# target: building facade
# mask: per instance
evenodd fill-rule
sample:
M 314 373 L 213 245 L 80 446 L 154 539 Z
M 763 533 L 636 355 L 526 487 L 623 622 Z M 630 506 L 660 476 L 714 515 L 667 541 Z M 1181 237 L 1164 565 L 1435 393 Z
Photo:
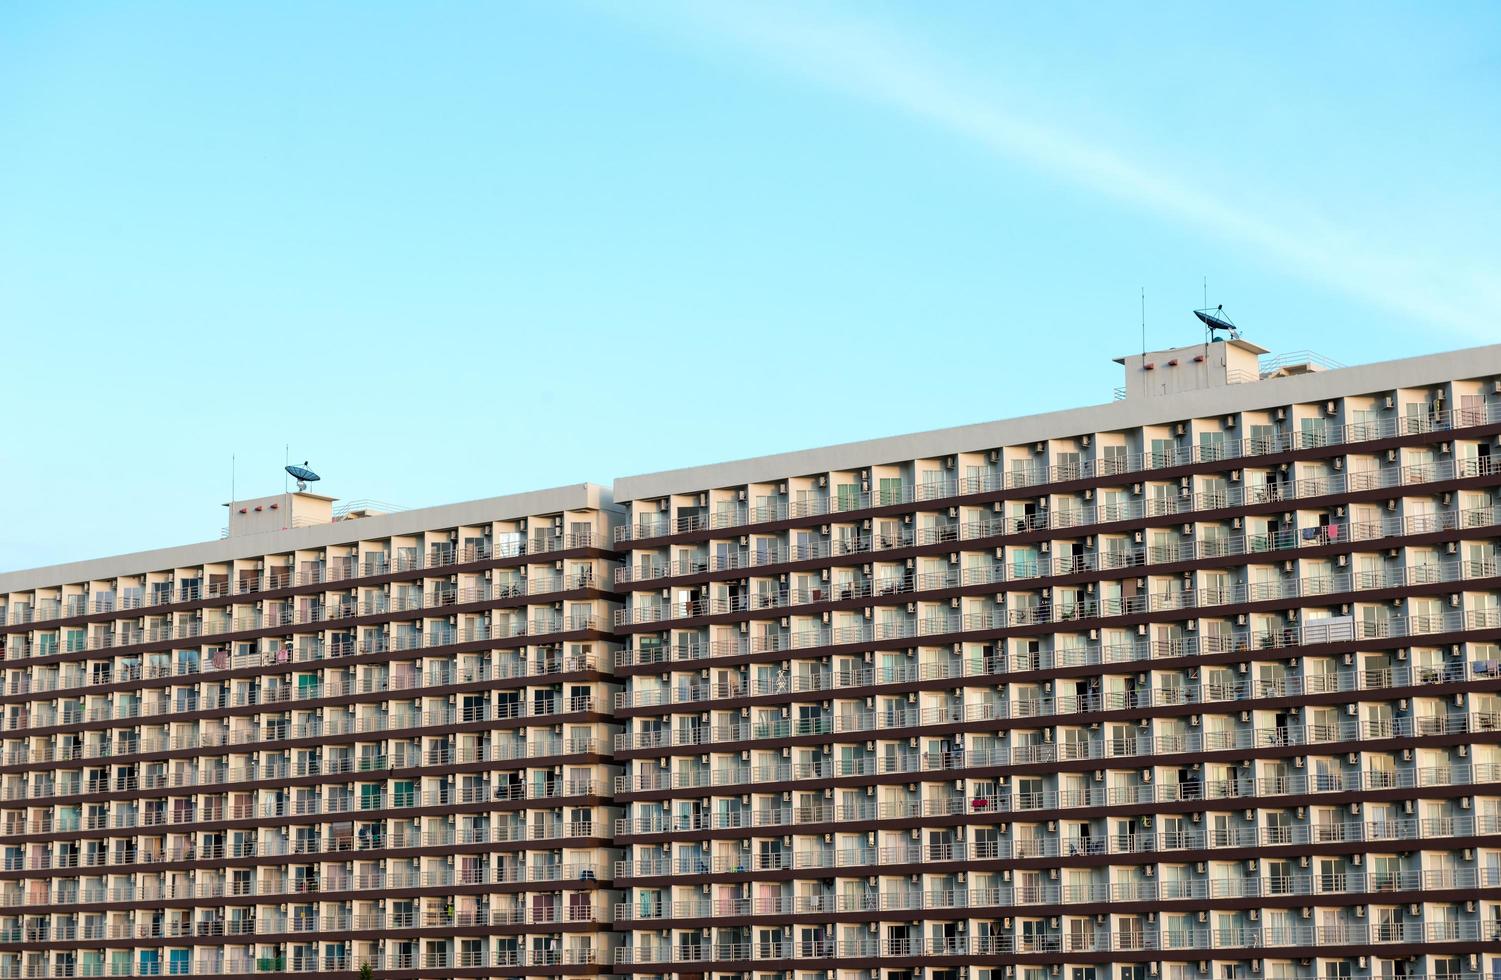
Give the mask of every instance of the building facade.
M 1501 977 L 1501 462 L 1501 346 L 1328 371 L 1234 340 L 1124 357 L 1125 384 L 1112 404 L 619 480 L 389 515 L 335 514 L 328 499 L 298 493 L 232 505 L 230 535 L 219 542 L 1 575 L 3 764 L 0 768 L 0 976 L 233 975 L 309 971 L 400 977 L 632 976 L 689 980 L 1147 980 Z
M 4 576 L 3 768 L 0 772 L 0 977 L 210 975 L 374 971 L 376 976 L 589 975 L 612 961 L 613 846 L 611 683 L 615 645 L 610 641 L 613 507 L 602 488 L 581 486 L 425 510 L 333 521 L 328 499 L 300 493 L 236 503 L 224 541 Z

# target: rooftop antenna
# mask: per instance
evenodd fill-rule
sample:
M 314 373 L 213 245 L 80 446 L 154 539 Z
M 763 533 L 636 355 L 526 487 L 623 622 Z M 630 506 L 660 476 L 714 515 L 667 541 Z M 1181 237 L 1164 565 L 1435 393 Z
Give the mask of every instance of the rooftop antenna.
M 1224 312 L 1222 304 L 1212 309 L 1208 308 L 1207 303 L 1205 308 L 1194 311 L 1195 316 L 1206 325 L 1207 342 L 1214 342 L 1221 339 L 1218 335 L 1218 331 L 1225 331 L 1229 340 L 1240 340 L 1240 332 L 1236 326 Z
M 1145 355 L 1147 346 L 1146 341 L 1145 310 L 1145 298 L 1144 287 L 1141 287 L 1141 332 L 1142 354 Z
M 1211 310 L 1207 301 L 1207 274 L 1203 279 L 1204 307 L 1194 311 L 1195 315 L 1206 327 L 1206 344 L 1219 340 L 1218 332 L 1223 330 L 1231 341 L 1240 339 L 1240 331 L 1224 312 L 1222 303 Z
M 296 480 L 298 492 L 306 491 L 308 483 L 318 481 L 322 478 L 308 467 L 306 460 L 301 466 L 290 464 L 284 467 L 286 473 Z
M 1206 357 L 1209 349 L 1208 348 L 1214 337 L 1214 332 L 1210 329 L 1206 329 L 1206 333 L 1204 345 L 1204 351 Z M 1202 276 L 1203 301 L 1203 308 L 1207 309 L 1208 305 L 1207 300 L 1207 274 Z

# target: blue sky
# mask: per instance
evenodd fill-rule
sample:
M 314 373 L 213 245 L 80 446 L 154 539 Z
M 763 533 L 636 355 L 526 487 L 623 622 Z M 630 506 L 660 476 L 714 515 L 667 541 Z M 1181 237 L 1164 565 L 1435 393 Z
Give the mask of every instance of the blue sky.
M 1274 350 L 1309 348 L 1351 363 L 1493 342 L 1500 303 L 1501 7 L 1495 4 L 906 4 L 222 3 L 0 5 L 0 329 L 4 354 L 0 569 L 216 537 L 236 455 L 241 496 L 280 491 L 284 446 L 325 474 L 326 492 L 418 506 L 1105 401 L 1118 378 L 1110 358 L 1140 346 L 1139 289 L 1146 288 L 1149 344 L 1193 343 L 1203 282 L 1253 339 Z

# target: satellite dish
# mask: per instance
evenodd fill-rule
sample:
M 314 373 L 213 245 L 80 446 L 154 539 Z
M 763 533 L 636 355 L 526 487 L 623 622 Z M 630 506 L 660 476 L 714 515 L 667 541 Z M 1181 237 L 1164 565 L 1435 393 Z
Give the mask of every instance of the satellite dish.
M 316 482 L 321 479 L 319 475 L 307 467 L 307 460 L 301 466 L 293 464 L 285 466 L 285 471 L 297 481 L 297 487 L 299 491 L 305 491 L 309 482 Z
M 1220 305 L 1212 309 L 1207 308 L 1194 311 L 1195 316 L 1206 325 L 1211 340 L 1218 340 L 1216 332 L 1222 330 L 1227 332 L 1230 339 L 1239 339 L 1240 335 L 1238 329 L 1223 311 L 1224 306 Z

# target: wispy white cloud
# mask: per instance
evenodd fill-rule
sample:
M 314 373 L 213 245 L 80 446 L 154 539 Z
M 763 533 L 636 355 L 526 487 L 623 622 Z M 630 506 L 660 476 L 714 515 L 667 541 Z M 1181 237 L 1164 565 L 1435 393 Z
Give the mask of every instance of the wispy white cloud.
M 1414 241 L 1402 247 L 1382 243 L 1287 201 L 1227 198 L 1197 185 L 1187 176 L 1106 148 L 1059 124 L 1044 125 L 1008 106 L 1006 93 L 964 71 L 952 60 L 869 19 L 843 17 L 827 6 L 712 3 L 673 8 L 683 16 L 670 24 L 677 31 L 707 32 L 763 62 L 808 81 L 949 132 L 1010 161 L 1235 247 L 1288 274 L 1428 325 L 1483 340 L 1495 340 L 1494 329 L 1476 313 L 1501 307 L 1501 278 L 1470 256 L 1444 256 L 1443 243 Z

